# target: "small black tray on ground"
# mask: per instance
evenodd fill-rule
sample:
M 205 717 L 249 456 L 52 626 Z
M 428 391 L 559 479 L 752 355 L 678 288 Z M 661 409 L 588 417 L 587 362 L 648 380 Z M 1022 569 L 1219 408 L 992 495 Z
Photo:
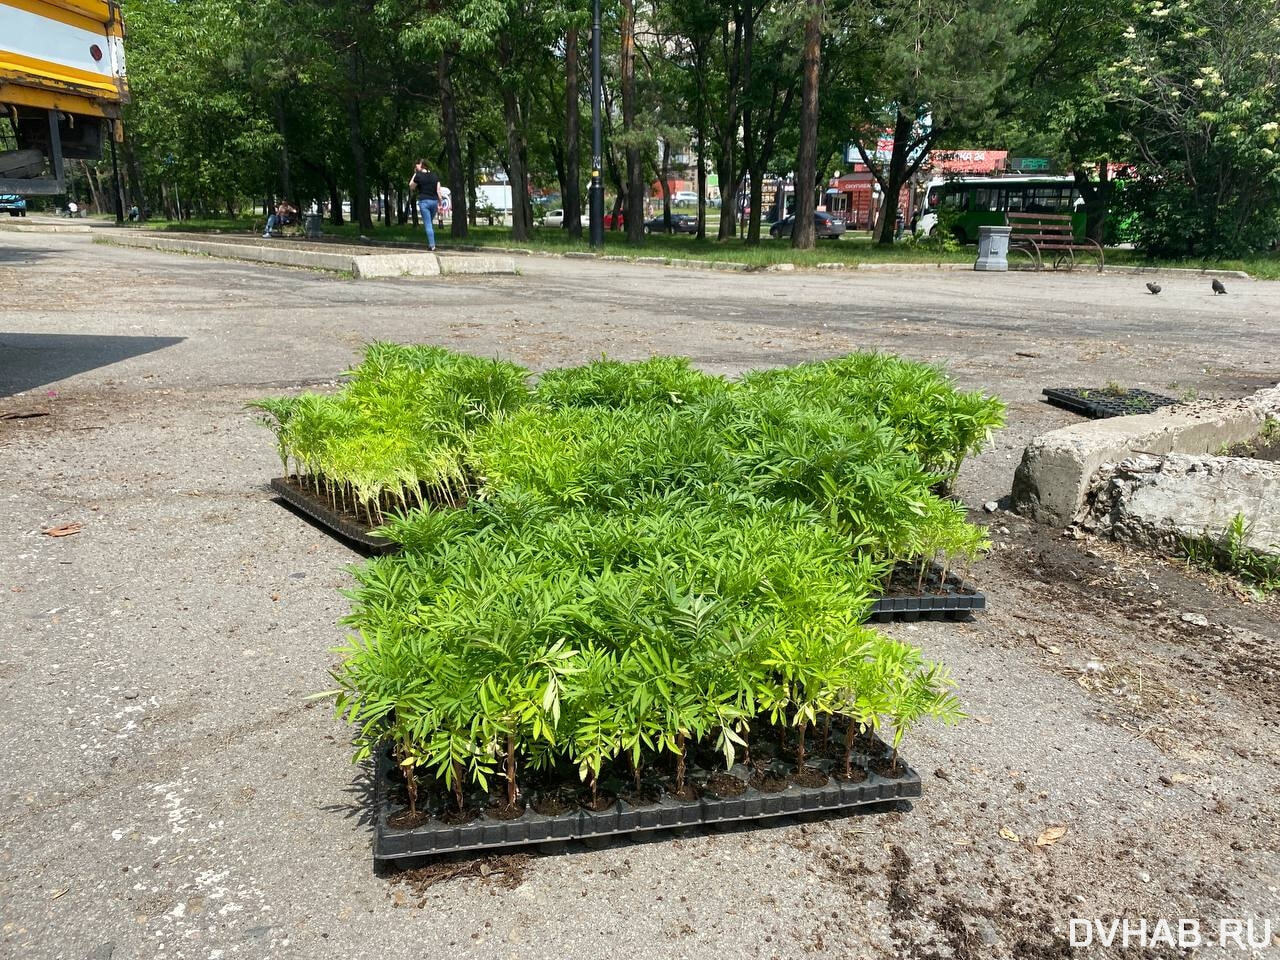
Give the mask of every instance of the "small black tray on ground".
M 296 477 L 276 477 L 270 481 L 270 487 L 279 497 L 333 534 L 357 546 L 366 553 L 385 554 L 399 549 L 399 544 L 374 536 L 371 532 L 374 528 L 358 519 L 354 514 L 335 511 L 326 500 L 299 483 Z
M 889 779 L 868 770 L 864 782 L 848 783 L 832 778 L 820 787 L 802 787 L 792 784 L 777 792 L 764 792 L 748 785 L 741 795 L 721 799 L 709 796 L 687 801 L 667 796 L 654 803 L 635 805 L 621 799 L 603 811 L 579 809 L 556 815 L 540 815 L 530 805 L 515 819 L 503 820 L 482 815 L 468 823 L 453 825 L 434 819 L 414 828 L 399 829 L 388 827 L 388 818 L 403 809 L 391 801 L 391 777 L 400 775 L 387 751 L 378 751 L 374 796 L 375 832 L 373 850 L 375 863 L 469 851 L 486 851 L 540 843 L 632 834 L 641 832 L 733 822 L 757 822 L 780 816 L 816 812 L 838 813 L 873 804 L 922 796 L 920 775 L 900 761 L 901 776 Z
M 922 594 L 914 596 L 890 596 L 878 598 L 872 605 L 869 620 L 873 622 L 886 622 L 896 620 L 937 619 L 961 620 L 973 613 L 986 611 L 986 595 L 974 589 L 970 593 L 950 592 L 939 594 Z
M 944 572 L 940 564 L 932 563 L 922 578 L 918 572 L 896 567 L 884 585 L 884 595 L 873 601 L 868 618 L 871 622 L 885 622 L 895 620 L 941 619 L 956 620 L 967 619 L 971 614 L 986 611 L 986 595 L 953 572 Z
M 1045 402 L 1071 411 L 1092 419 L 1098 419 L 1154 412 L 1157 408 L 1178 405 L 1180 401 L 1170 397 L 1135 388 L 1129 388 L 1120 393 L 1101 388 L 1064 388 L 1043 388 Z

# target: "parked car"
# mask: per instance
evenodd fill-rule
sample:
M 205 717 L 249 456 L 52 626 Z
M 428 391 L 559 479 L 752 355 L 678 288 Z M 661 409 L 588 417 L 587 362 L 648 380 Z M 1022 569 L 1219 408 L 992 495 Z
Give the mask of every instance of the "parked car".
M 815 234 L 817 238 L 837 239 L 845 233 L 847 228 L 845 221 L 834 217 L 824 212 L 814 212 Z M 791 215 L 780 221 L 773 223 L 770 228 L 770 236 L 776 238 L 791 238 L 795 217 Z
M 675 192 L 672 196 L 672 202 L 679 205 L 695 205 L 698 201 L 698 195 L 696 191 L 691 191 L 685 190 Z
M 603 225 L 606 230 L 610 230 L 615 229 L 615 215 L 611 212 L 606 212 L 603 217 Z M 625 212 L 619 211 L 616 216 L 616 229 L 625 229 Z
M 564 209 L 558 208 L 548 211 L 543 220 L 543 225 L 551 227 L 560 227 L 564 225 Z
M 697 217 L 690 215 L 672 213 L 671 218 L 671 233 L 695 234 L 697 230 Z M 649 220 L 645 221 L 644 230 L 646 234 L 666 232 L 666 224 L 663 216 L 659 215 Z
M 0 195 L 0 212 L 8 212 L 11 217 L 26 216 L 26 200 L 18 195 Z

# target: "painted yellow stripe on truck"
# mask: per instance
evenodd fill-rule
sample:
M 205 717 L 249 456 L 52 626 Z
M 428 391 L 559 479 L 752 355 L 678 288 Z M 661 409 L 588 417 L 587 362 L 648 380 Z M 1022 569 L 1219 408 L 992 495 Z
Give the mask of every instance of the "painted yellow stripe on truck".
M 113 77 L 0 49 L 0 78 L 36 84 L 46 80 L 59 84 L 91 88 L 117 99 L 121 96 Z
M 120 107 L 118 101 L 88 97 L 72 93 L 63 93 L 23 86 L 0 79 L 0 104 L 10 104 L 38 109 L 53 110 L 88 116 L 115 118 L 120 117 Z
M 123 27 L 117 5 L 105 2 L 73 2 L 69 0 L 54 2 L 47 0 L 0 0 L 0 6 L 7 6 L 48 19 L 105 36 L 123 36 Z

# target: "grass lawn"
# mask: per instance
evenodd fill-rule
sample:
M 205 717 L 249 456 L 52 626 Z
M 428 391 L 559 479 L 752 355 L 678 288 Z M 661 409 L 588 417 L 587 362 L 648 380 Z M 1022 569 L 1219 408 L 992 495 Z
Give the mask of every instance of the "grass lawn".
M 973 262 L 976 248 L 947 249 L 931 244 L 901 243 L 886 247 L 873 243 L 866 232 L 849 233 L 837 241 L 819 240 L 815 251 L 793 251 L 788 242 L 763 236 L 758 247 L 749 247 L 739 240 L 698 240 L 689 236 L 650 236 L 639 246 L 628 245 L 623 231 L 606 231 L 604 254 L 616 255 L 732 261 L 759 267 L 788 262 L 805 267 L 827 262 L 856 263 L 912 263 Z M 1108 249 L 1107 264 L 1181 268 L 1242 270 L 1259 279 L 1280 280 L 1280 251 L 1262 252 L 1245 259 L 1218 261 L 1180 260 L 1151 260 L 1132 250 Z M 467 238 L 462 243 L 472 246 L 513 246 L 545 252 L 590 251 L 586 238 L 574 242 L 563 229 L 537 226 L 530 241 L 515 242 L 508 227 L 470 226 Z M 148 230 L 255 232 L 261 229 L 261 218 L 174 221 L 151 221 L 141 226 Z M 375 224 L 369 239 L 425 244 L 422 228 L 409 224 L 386 227 Z M 350 223 L 337 227 L 325 223 L 324 235 L 354 240 L 360 236 L 359 228 Z M 436 230 L 438 245 L 446 251 L 452 242 L 448 226 Z

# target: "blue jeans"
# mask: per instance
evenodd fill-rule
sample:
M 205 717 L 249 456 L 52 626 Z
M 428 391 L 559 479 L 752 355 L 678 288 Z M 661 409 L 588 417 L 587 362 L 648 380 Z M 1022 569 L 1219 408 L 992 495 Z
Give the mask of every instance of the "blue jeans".
M 281 224 L 278 223 L 280 219 L 276 214 L 272 213 L 268 218 L 264 231 L 264 235 L 268 235 Z
M 433 223 L 438 207 L 438 201 L 434 199 L 419 199 L 418 204 L 420 216 L 423 222 L 429 247 L 434 249 L 435 243 Z

